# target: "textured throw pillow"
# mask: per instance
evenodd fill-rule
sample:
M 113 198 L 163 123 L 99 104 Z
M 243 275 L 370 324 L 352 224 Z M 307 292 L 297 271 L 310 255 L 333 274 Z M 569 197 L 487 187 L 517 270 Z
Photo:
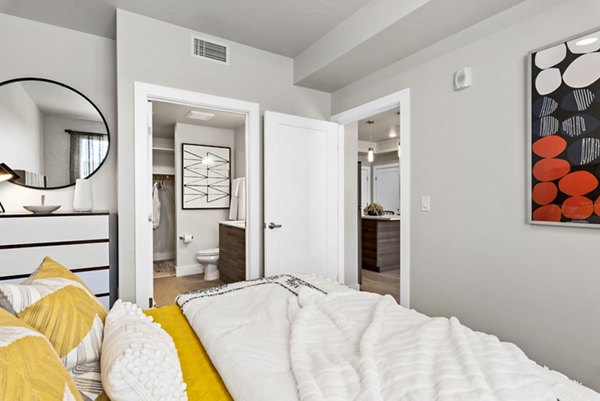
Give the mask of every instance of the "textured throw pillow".
M 48 341 L 43 335 L 29 327 L 23 322 L 4 310 L 0 309 L 0 400 L 81 401 L 82 399 L 75 384 Z
M 106 318 L 101 366 L 102 382 L 106 393 L 112 401 L 187 401 L 186 386 L 183 381 L 181 367 L 173 340 L 150 316 L 145 316 L 140 308 L 133 304 L 118 300 L 114 305 Z
M 46 336 L 62 360 L 68 371 L 80 364 L 99 360 L 103 331 L 103 322 L 106 316 L 106 311 L 102 305 L 95 297 L 90 289 L 73 273 L 58 263 L 49 258 L 45 258 L 41 265 L 29 278 L 19 285 L 0 284 L 0 292 L 8 301 L 19 319 Z

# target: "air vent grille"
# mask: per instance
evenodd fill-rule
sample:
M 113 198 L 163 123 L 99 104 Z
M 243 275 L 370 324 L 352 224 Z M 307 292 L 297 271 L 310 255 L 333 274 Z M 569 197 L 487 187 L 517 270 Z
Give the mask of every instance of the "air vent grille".
M 208 41 L 198 37 L 192 37 L 192 55 L 198 57 L 224 63 L 228 63 L 228 46 Z

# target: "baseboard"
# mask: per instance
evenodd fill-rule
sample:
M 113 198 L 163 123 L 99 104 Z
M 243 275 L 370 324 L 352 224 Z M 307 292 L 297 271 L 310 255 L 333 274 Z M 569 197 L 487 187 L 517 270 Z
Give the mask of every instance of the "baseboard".
M 350 288 L 355 290 L 360 291 L 360 284 L 356 283 L 357 284 L 347 284 L 346 286 Z
M 202 266 L 198 264 L 194 264 L 194 265 L 181 266 L 177 266 L 176 269 L 176 275 L 177 277 L 190 275 L 203 273 Z
M 176 253 L 174 252 L 159 252 L 153 254 L 153 260 L 156 261 L 168 260 L 175 259 L 176 257 Z

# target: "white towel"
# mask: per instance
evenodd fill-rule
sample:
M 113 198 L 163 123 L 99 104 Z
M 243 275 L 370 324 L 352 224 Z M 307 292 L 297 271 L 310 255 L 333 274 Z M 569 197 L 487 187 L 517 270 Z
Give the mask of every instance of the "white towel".
M 245 210 L 246 206 L 245 193 L 245 178 L 237 178 L 232 181 L 232 189 L 230 199 L 231 199 L 230 206 L 229 220 L 245 220 Z
M 157 229 L 160 225 L 160 211 L 161 203 L 159 198 L 159 194 L 158 183 L 154 183 L 153 186 L 153 218 L 152 222 L 153 226 L 153 229 Z
M 238 186 L 238 214 L 237 219 L 240 220 L 245 220 L 246 218 L 246 178 L 240 178 L 240 182 Z

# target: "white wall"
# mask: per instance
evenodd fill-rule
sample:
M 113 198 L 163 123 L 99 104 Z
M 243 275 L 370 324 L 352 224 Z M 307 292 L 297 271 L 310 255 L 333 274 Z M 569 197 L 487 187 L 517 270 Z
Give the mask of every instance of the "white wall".
M 43 175 L 43 115 L 31 98 L 19 83 L 13 83 L 0 87 L 0 163 L 5 163 L 13 169 L 25 170 Z
M 600 266 L 597 253 L 600 230 L 526 225 L 526 186 L 527 78 L 526 57 L 529 51 L 597 27 L 600 5 L 597 0 L 572 0 L 543 12 L 548 2 L 527 2 L 512 11 L 523 16 L 528 11 L 535 15 L 495 33 L 481 36 L 483 26 L 475 27 L 469 40 L 462 34 L 464 46 L 422 63 L 420 53 L 333 93 L 333 109 L 338 112 L 408 87 L 411 91 L 411 148 L 402 150 L 411 154 L 412 229 L 411 234 L 411 306 L 429 315 L 455 315 L 474 329 L 494 333 L 504 340 L 515 342 L 534 359 L 600 390 Z M 466 65 L 474 69 L 474 87 L 460 92 L 452 91 L 453 72 Z M 431 195 L 431 213 L 422 213 L 418 209 L 420 195 Z M 481 24 L 494 27 L 500 21 L 494 18 Z
M 189 274 L 199 273 L 200 266 L 197 262 L 196 253 L 200 250 L 219 247 L 219 222 L 228 220 L 229 214 L 229 209 L 183 210 L 182 205 L 182 143 L 230 147 L 232 159 L 235 152 L 234 145 L 234 131 L 232 130 L 183 124 L 175 124 L 175 161 L 176 171 L 175 200 L 177 227 L 177 237 L 187 234 L 195 236 L 191 243 L 185 244 L 181 241 L 177 240 L 177 276 L 183 272 Z M 232 165 L 232 174 L 235 169 Z
M 80 91 L 92 100 L 103 113 L 111 131 L 111 147 L 107 160 L 100 171 L 92 177 L 95 208 L 116 212 L 115 162 L 116 158 L 116 106 L 115 41 L 104 38 L 16 17 L 0 14 L 0 52 L 2 59 L 0 66 L 0 82 L 11 79 L 26 77 L 42 77 L 62 82 Z M 37 190 L 25 188 L 9 183 L 1 183 L 0 188 L 0 199 L 9 212 L 23 212 L 22 204 L 39 204 L 39 195 L 44 194 L 48 197 L 46 203 L 62 205 L 61 210 L 72 210 L 73 196 L 73 187 L 57 190 Z M 5 159 L 5 154 L 10 148 L 3 145 L 0 149 L 0 159 Z
M 192 57 L 190 47 L 193 31 L 121 10 L 117 10 L 117 58 L 119 125 L 120 138 L 119 143 L 119 213 L 122 218 L 119 225 L 120 257 L 120 296 L 128 300 L 133 300 L 135 296 L 134 214 L 135 204 L 131 190 L 134 186 L 133 135 L 133 96 L 134 82 L 138 81 L 259 103 L 262 111 L 269 110 L 328 120 L 330 113 L 330 95 L 322 92 L 293 86 L 293 60 L 288 58 L 217 38 L 219 42 L 229 44 L 231 58 L 228 66 Z

